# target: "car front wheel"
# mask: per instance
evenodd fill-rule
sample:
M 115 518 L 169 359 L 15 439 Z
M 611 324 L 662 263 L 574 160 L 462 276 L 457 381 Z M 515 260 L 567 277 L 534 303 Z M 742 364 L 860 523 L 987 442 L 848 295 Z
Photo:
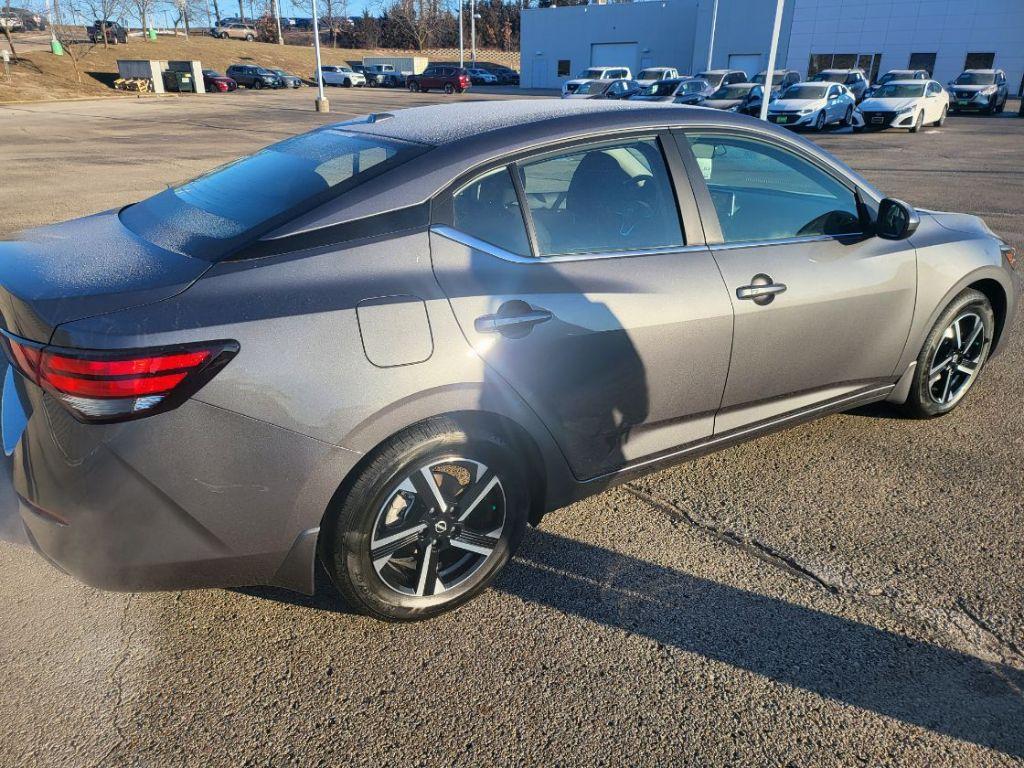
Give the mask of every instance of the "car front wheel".
M 408 85 L 408 91 L 412 93 L 416 93 L 420 90 L 418 84 L 415 82 L 410 82 Z
M 251 43 L 254 39 L 253 35 L 249 34 L 245 35 L 245 40 Z
M 853 107 L 848 105 L 843 121 L 843 126 L 851 126 L 853 122 Z
M 912 133 L 918 133 L 922 129 L 924 121 L 924 114 L 921 110 L 917 115 L 913 125 L 909 130 Z
M 815 131 L 820 132 L 824 130 L 826 123 L 826 117 L 824 111 L 818 113 L 818 115 L 815 121 L 814 126 Z
M 380 447 L 327 516 L 320 546 L 321 558 L 339 591 L 354 609 L 383 620 L 406 621 L 425 619 L 461 605 L 485 589 L 511 557 L 525 533 L 530 495 L 516 452 L 498 431 L 483 427 L 467 427 L 449 417 L 434 418 L 395 436 Z
M 934 126 L 937 127 L 941 127 L 944 125 L 948 112 L 948 108 L 944 106 L 940 115 L 939 119 L 935 121 Z
M 958 295 L 937 320 L 918 357 L 910 393 L 905 407 L 912 415 L 922 418 L 932 418 L 950 412 L 962 401 L 977 380 L 988 358 L 995 329 L 995 318 L 991 304 L 985 295 L 973 289 L 968 289 Z

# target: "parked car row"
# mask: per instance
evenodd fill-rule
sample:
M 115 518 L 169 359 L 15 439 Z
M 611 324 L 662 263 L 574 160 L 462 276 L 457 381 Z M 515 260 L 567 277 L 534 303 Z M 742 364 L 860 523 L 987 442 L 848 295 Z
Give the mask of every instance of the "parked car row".
M 852 127 L 855 132 L 893 127 L 918 132 L 926 125 L 942 126 L 949 112 L 973 110 L 994 113 L 1002 112 L 1008 97 L 1005 74 L 1000 70 L 966 70 L 945 88 L 924 70 L 890 70 L 872 85 L 861 69 L 826 69 L 803 81 L 795 70 L 775 70 L 770 77 L 767 115 L 770 122 L 795 128 L 809 128 L 820 131 L 833 124 Z M 563 99 L 622 99 L 670 102 L 733 111 L 757 116 L 761 111 L 769 78 L 767 71 L 759 72 L 751 81 L 743 71 L 727 69 L 707 70 L 695 76 L 680 75 L 676 69 L 667 67 L 645 68 L 635 80 L 628 67 L 590 67 L 562 86 Z

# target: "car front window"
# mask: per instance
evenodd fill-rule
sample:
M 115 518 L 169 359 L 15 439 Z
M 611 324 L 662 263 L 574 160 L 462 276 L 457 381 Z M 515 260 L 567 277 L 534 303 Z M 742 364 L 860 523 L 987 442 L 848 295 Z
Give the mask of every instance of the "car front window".
M 913 84 L 889 83 L 878 89 L 874 94 L 875 98 L 915 98 L 923 96 L 925 87 L 924 84 Z
M 995 83 L 995 78 L 994 74 L 978 73 L 963 73 L 956 79 L 955 83 L 961 85 L 990 85 Z
M 730 85 L 719 89 L 710 96 L 710 100 L 732 100 L 741 99 L 747 96 L 754 87 L 747 85 Z
M 793 85 L 786 89 L 782 96 L 783 99 L 804 100 L 816 100 L 824 98 L 827 89 L 823 86 L 797 85 Z
M 855 196 L 849 188 L 807 160 L 779 147 L 753 139 L 691 133 L 688 138 L 711 195 L 725 241 L 731 243 L 767 241 L 797 237 L 851 234 L 861 231 Z
M 706 87 L 704 81 L 688 81 L 680 84 L 676 92 L 678 94 L 686 94 L 699 92 Z
M 674 94 L 677 84 L 675 81 L 660 81 L 653 83 L 642 90 L 641 93 L 646 96 L 669 96 Z

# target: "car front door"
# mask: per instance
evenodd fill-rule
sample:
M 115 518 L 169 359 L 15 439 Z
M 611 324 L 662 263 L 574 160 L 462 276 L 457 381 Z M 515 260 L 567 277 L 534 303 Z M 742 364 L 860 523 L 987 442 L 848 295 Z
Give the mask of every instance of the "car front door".
M 686 158 L 711 250 L 725 280 L 735 310 L 735 328 L 729 376 L 714 431 L 721 433 L 828 401 L 852 400 L 891 386 L 908 337 L 916 293 L 916 253 L 907 241 L 891 241 L 863 234 L 853 182 L 792 143 L 742 132 L 692 129 L 683 134 L 694 156 Z
M 485 362 L 488 375 L 511 386 L 546 424 L 579 479 L 594 478 L 711 435 L 728 370 L 733 310 L 718 268 L 705 244 L 693 198 L 670 133 L 651 132 L 633 137 L 579 144 L 525 158 L 472 179 L 452 194 L 431 234 L 434 271 L 472 348 Z

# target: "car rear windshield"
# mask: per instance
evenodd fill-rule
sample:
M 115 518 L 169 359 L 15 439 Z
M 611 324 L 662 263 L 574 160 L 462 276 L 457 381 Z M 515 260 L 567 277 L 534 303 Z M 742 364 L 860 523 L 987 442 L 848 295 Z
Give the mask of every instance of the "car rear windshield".
M 882 86 L 873 94 L 875 98 L 889 99 L 890 98 L 915 98 L 923 96 L 925 87 L 924 83 L 916 84 L 889 83 Z
M 785 72 L 780 73 L 776 72 L 772 78 L 772 85 L 781 85 L 787 77 Z M 764 85 L 767 77 L 766 73 L 760 73 L 754 77 L 756 78 L 752 81 L 758 84 Z
M 827 87 L 823 86 L 799 85 L 800 84 L 788 87 L 782 96 L 783 99 L 804 100 L 812 100 L 824 98 Z
M 990 85 L 995 83 L 995 75 L 991 73 L 970 73 L 966 72 L 958 76 L 955 83 L 961 85 Z
M 170 250 L 214 262 L 228 256 L 232 250 L 298 215 L 427 150 L 424 146 L 330 129 L 315 131 L 274 144 L 256 153 L 227 164 L 197 178 L 121 210 L 121 222 L 138 236 Z
M 848 76 L 845 72 L 822 72 L 815 75 L 812 79 L 816 81 L 823 81 L 840 83 L 844 83 Z
M 654 69 L 645 69 L 641 71 L 637 77 L 637 79 L 644 80 L 659 80 L 663 78 L 667 71 L 667 70 L 659 68 Z

